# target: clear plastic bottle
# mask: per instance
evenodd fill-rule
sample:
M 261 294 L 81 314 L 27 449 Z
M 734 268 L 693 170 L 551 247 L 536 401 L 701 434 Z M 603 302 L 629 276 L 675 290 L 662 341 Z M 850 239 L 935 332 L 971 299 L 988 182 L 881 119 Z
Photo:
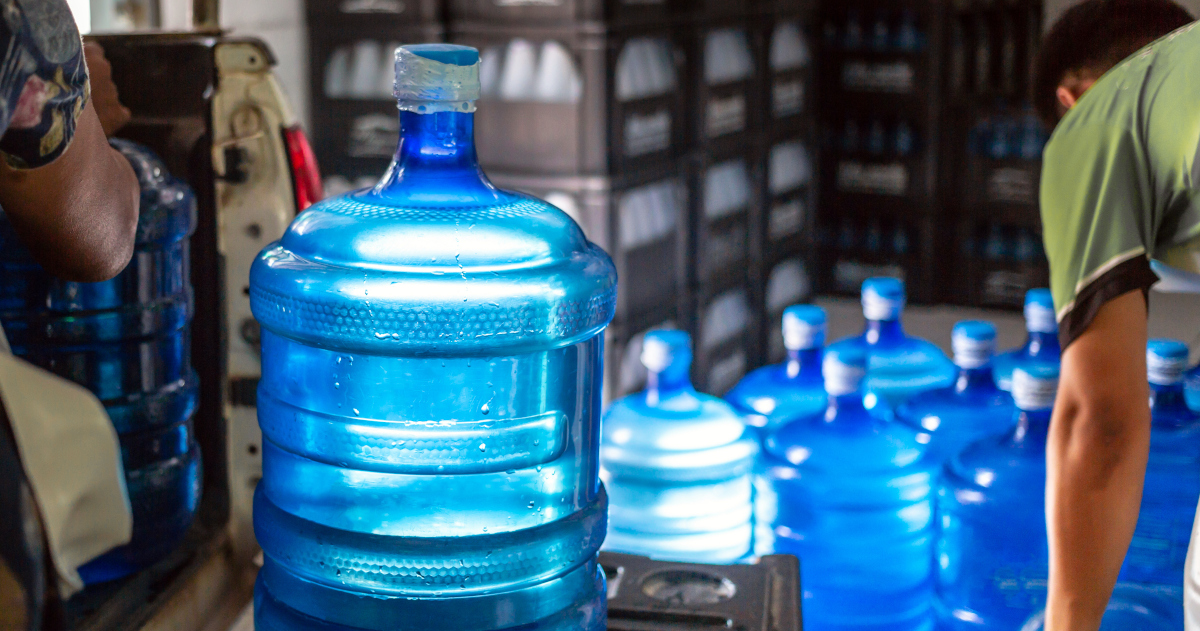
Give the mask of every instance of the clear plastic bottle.
M 782 319 L 782 332 L 789 359 L 785 362 L 756 369 L 745 377 L 725 397 L 743 416 L 747 424 L 757 429 L 763 437 L 787 421 L 820 413 L 826 409 L 827 399 L 821 372 L 821 360 L 826 334 L 826 314 L 822 308 L 811 305 L 792 305 L 785 310 Z
M 114 278 L 100 283 L 65 282 L 49 275 L 36 263 L 0 213 L 0 317 L 15 355 L 90 389 L 102 401 L 119 436 L 126 482 L 133 513 L 132 540 L 78 568 L 84 583 L 93 584 L 122 578 L 164 557 L 177 545 L 195 517 L 201 493 L 201 462 L 192 422 L 198 399 L 198 382 L 191 367 L 189 326 L 192 312 L 188 238 L 196 226 L 196 199 L 187 184 L 170 175 L 162 161 L 147 148 L 115 138 L 111 142 L 133 166 L 141 191 L 135 251 L 130 264 Z
M 947 463 L 937 498 L 940 527 L 937 546 L 939 627 L 944 631 L 970 630 L 1007 631 L 1018 628 L 1045 605 L 1048 570 L 1048 552 L 1045 517 L 1046 442 L 1058 379 L 1058 366 L 1039 363 L 1014 370 L 1012 394 L 1017 408 L 1015 428 L 1007 434 L 974 442 Z
M 1184 566 L 1191 537 L 1196 505 L 1200 497 L 1200 416 L 1190 410 L 1185 403 L 1182 381 L 1187 366 L 1188 348 L 1182 341 L 1153 338 L 1147 345 L 1148 378 L 1151 391 L 1151 439 L 1150 452 L 1137 527 L 1120 576 L 1120 580 L 1154 586 L 1161 591 L 1180 597 L 1184 579 Z
M 1049 289 L 1043 288 L 1030 289 L 1026 294 L 1024 312 L 1028 336 L 1026 342 L 1019 348 L 997 355 L 993 362 L 994 371 L 998 387 L 1009 392 L 1012 387 L 1012 373 L 1016 367 L 1040 364 L 1059 365 L 1061 351 L 1053 302 Z
M 721 399 L 695 391 L 688 377 L 692 358 L 689 335 L 679 330 L 652 330 L 644 337 L 641 359 L 648 371 L 648 389 L 614 402 L 604 415 L 601 454 L 602 476 L 610 494 L 610 528 L 604 548 L 666 560 L 708 563 L 730 563 L 747 555 L 752 541 L 751 474 L 758 445 L 736 411 Z
M 759 524 L 755 552 L 795 554 L 801 559 L 804 629 L 808 631 L 903 631 L 932 629 L 933 475 L 916 432 L 902 424 L 881 419 L 865 410 L 863 402 L 868 355 L 861 345 L 846 345 L 827 348 L 822 369 L 830 404 L 825 412 L 786 423 L 767 438 L 756 481 L 756 518 Z
M 968 445 L 984 437 L 1001 434 L 1012 427 L 1014 409 L 1011 396 L 996 387 L 992 370 L 991 362 L 995 347 L 996 331 L 993 323 L 980 321 L 962 321 L 953 328 L 952 339 L 955 364 L 959 367 L 954 386 L 919 394 L 899 406 L 896 411 L 897 419 L 918 431 L 928 434 L 927 457 L 939 467 Z
M 865 280 L 862 286 L 862 303 L 866 324 L 863 334 L 834 342 L 829 348 L 841 351 L 851 346 L 860 347 L 868 354 L 868 373 L 866 389 L 866 406 L 870 409 L 887 415 L 900 403 L 917 393 L 950 386 L 955 380 L 956 368 L 940 349 L 926 341 L 906 335 L 900 322 L 906 299 L 904 285 L 898 278 L 876 277 Z
M 598 479 L 602 333 L 613 315 L 617 275 L 608 257 L 561 211 L 536 199 L 495 189 L 478 167 L 473 138 L 474 102 L 479 93 L 479 54 L 469 47 L 435 44 L 400 47 L 395 56 L 402 135 L 395 159 L 377 186 L 316 204 L 298 217 L 281 240 L 262 251 L 251 271 L 251 304 L 262 327 L 263 372 L 257 399 L 263 437 L 263 474 L 255 495 L 254 529 L 265 554 L 254 597 L 257 630 L 601 630 L 605 619 L 604 579 L 595 557 L 605 534 L 607 497 Z

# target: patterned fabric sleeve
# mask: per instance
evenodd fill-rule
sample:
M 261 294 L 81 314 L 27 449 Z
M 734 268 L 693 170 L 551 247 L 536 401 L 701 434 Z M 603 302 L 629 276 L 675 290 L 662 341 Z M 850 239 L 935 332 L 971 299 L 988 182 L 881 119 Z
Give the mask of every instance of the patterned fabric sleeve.
M 1151 270 L 1148 257 L 1154 245 L 1154 194 L 1145 148 L 1137 130 L 1135 108 L 1124 109 L 1108 96 L 1108 86 L 1096 85 L 1097 94 L 1088 93 L 1060 124 L 1045 151 L 1041 192 L 1041 207 L 1045 244 L 1051 272 L 1051 287 L 1058 316 L 1060 341 L 1064 349 L 1084 332 L 1104 303 L 1132 290 L 1147 290 L 1158 278 Z
M 0 104 L 0 119 L 3 135 L 0 139 L 0 155 L 14 168 L 33 168 L 50 163 L 65 151 L 74 136 L 77 120 L 89 99 L 89 83 L 80 36 L 65 0 L 0 0 Z

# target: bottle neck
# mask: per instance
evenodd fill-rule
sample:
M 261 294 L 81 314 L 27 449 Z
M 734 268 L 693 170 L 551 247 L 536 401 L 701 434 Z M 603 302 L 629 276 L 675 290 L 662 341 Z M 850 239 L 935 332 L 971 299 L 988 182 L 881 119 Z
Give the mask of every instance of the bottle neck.
M 963 368 L 959 366 L 954 388 L 957 393 L 964 393 L 968 391 L 978 391 L 988 389 L 995 389 L 994 377 L 992 365 L 990 362 L 982 366 L 973 368 Z
M 893 342 L 903 340 L 905 336 L 900 320 L 898 318 L 891 320 L 867 320 L 864 332 L 864 337 L 869 344 L 875 344 Z
M 786 372 L 788 379 L 799 380 L 821 379 L 821 348 L 814 349 L 788 350 L 788 359 L 786 363 Z
M 1179 383 L 1167 385 L 1161 385 L 1150 383 L 1150 404 L 1152 415 L 1152 425 L 1171 427 L 1176 425 L 1183 419 L 1190 419 L 1193 415 L 1187 405 L 1183 384 Z
M 849 394 L 834 396 L 829 397 L 827 413 L 825 419 L 829 421 L 835 418 L 869 418 L 863 401 L 864 397 L 862 391 L 857 391 Z
M 1051 410 L 1017 410 L 1017 421 L 1013 436 L 1015 442 L 1037 445 L 1044 445 L 1048 434 L 1051 417 Z
M 1060 353 L 1060 349 L 1058 337 L 1056 333 L 1029 331 L 1027 341 L 1025 346 L 1028 356 L 1033 357 L 1037 357 L 1046 354 L 1050 355 Z
M 650 371 L 647 376 L 647 385 L 646 392 L 648 401 L 655 401 L 668 398 L 675 394 L 694 391 L 694 387 L 691 382 L 686 368 L 680 370 L 673 367 L 661 372 Z
M 373 193 L 397 203 L 421 206 L 481 206 L 506 201 L 509 196 L 497 190 L 488 180 L 479 166 L 474 140 L 474 113 L 440 112 L 425 114 L 400 111 L 400 139 L 392 164 Z

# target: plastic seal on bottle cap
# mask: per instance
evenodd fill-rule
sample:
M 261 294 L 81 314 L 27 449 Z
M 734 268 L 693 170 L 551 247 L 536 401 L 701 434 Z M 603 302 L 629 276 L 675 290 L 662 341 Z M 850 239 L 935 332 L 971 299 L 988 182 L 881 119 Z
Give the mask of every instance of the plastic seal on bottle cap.
M 1052 297 L 1050 291 L 1044 288 L 1038 288 L 1027 291 L 1024 310 L 1027 327 L 1027 331 L 1041 333 L 1056 333 L 1058 327 Z
M 1014 368 L 1012 380 L 1012 395 L 1017 408 L 1026 411 L 1048 410 L 1052 408 L 1057 391 L 1059 376 L 1059 370 L 1057 366 L 1046 364 Z
M 665 329 L 657 329 L 646 333 L 643 340 L 640 358 L 643 365 L 652 373 L 661 373 L 680 361 L 690 361 L 690 338 L 686 332 L 677 330 Z
M 425 114 L 450 111 L 468 113 L 476 111 L 475 102 L 480 96 L 480 60 L 478 51 L 470 47 L 447 44 L 421 44 L 401 46 L 395 50 L 395 80 L 393 94 L 398 101 L 400 110 Z
M 984 366 L 990 362 L 995 351 L 996 339 L 996 329 L 992 323 L 984 321 L 963 321 L 956 324 L 952 333 L 952 347 L 954 355 L 954 363 L 961 368 L 972 369 Z
M 1147 345 L 1147 357 L 1148 379 L 1151 384 L 1160 385 L 1174 385 L 1183 381 L 1187 366 L 1189 352 L 1186 344 L 1180 341 L 1169 339 L 1151 339 Z
M 866 367 L 867 357 L 865 351 L 859 348 L 850 348 L 846 349 L 827 350 L 822 365 L 822 370 L 826 392 L 831 396 L 840 396 L 850 394 L 859 391 L 866 376 Z
M 903 281 L 896 278 L 886 277 L 876 277 L 865 280 L 862 286 L 862 301 L 864 316 L 867 320 L 880 321 L 889 321 L 899 319 L 905 304 L 905 289 Z
M 782 331 L 785 347 L 789 350 L 798 351 L 824 347 L 826 333 L 827 321 L 826 314 L 822 308 L 811 305 L 792 305 L 785 310 L 782 319 Z

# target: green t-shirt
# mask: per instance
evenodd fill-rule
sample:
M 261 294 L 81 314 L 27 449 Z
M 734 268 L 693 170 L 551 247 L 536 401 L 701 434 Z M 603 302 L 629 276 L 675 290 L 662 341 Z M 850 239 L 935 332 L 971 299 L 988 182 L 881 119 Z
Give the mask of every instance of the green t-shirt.
M 1040 199 L 1045 243 L 1063 348 L 1085 331 L 1103 303 L 1132 290 L 1146 290 L 1159 279 L 1151 269 L 1150 259 L 1184 272 L 1200 273 L 1200 49 L 1200 30 L 1195 22 L 1147 46 L 1104 74 L 1062 119 L 1045 149 Z

